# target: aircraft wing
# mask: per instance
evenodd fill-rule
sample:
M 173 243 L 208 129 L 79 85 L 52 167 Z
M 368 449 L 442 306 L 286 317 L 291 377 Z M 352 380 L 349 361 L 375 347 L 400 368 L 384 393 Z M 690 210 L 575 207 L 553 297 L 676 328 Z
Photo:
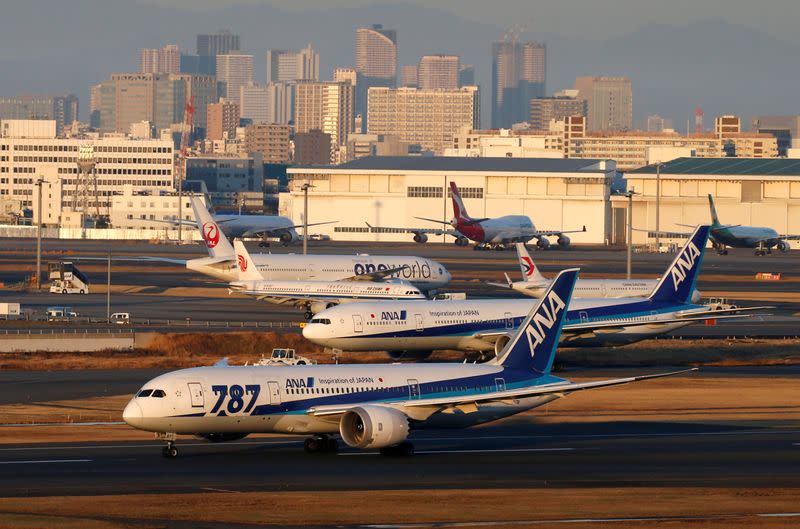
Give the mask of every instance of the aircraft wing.
M 177 259 L 164 257 L 150 256 L 113 256 L 112 254 L 111 260 L 115 262 L 159 262 L 173 264 L 185 265 L 187 261 L 186 259 Z M 70 257 L 71 260 L 76 261 L 99 261 L 106 262 L 109 257 Z
M 376 233 L 386 232 L 387 233 L 408 233 L 434 235 L 450 235 L 454 237 L 458 237 L 462 236 L 457 230 L 453 229 L 429 228 L 417 228 L 395 227 L 384 227 L 374 226 L 365 221 L 365 224 L 369 227 L 371 232 Z
M 632 228 L 633 231 L 642 232 L 647 233 L 650 238 L 657 236 L 665 238 L 689 238 L 692 234 L 692 232 L 678 232 L 666 231 L 662 230 L 658 231 L 646 229 L 636 228 Z
M 684 374 L 699 370 L 696 368 L 690 369 L 630 377 L 578 383 L 562 382 L 501 391 L 497 391 L 471 395 L 461 395 L 431 399 L 422 398 L 418 399 L 387 403 L 369 403 L 395 408 L 401 410 L 412 408 L 433 408 L 432 413 L 454 408 L 458 408 L 466 413 L 476 410 L 475 406 L 479 403 L 505 401 L 551 394 L 565 395 L 576 391 L 587 390 L 631 383 L 635 382 Z M 347 405 L 316 406 L 309 409 L 306 414 L 314 416 L 325 416 L 340 415 L 351 409 L 368 403 L 364 402 Z
M 166 220 L 152 219 L 138 219 L 146 222 L 150 222 L 166 224 L 173 226 L 183 225 L 188 227 L 197 228 L 197 222 L 189 220 L 173 219 Z
M 585 224 L 582 229 L 572 230 L 532 230 L 525 233 L 527 236 L 529 233 L 532 237 L 547 236 L 553 236 L 572 233 L 582 233 L 587 231 Z

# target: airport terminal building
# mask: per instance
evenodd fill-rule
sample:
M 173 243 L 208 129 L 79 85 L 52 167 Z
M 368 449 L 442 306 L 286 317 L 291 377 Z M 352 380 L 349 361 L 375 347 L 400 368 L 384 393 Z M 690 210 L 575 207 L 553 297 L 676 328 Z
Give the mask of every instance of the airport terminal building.
M 329 235 L 332 239 L 360 241 L 411 241 L 413 236 L 402 228 L 436 228 L 442 226 L 416 217 L 449 221 L 453 215 L 449 191 L 450 180 L 458 185 L 470 217 L 479 218 L 518 214 L 528 215 L 539 230 L 579 230 L 585 224 L 587 232 L 570 234 L 572 242 L 602 244 L 610 241 L 612 226 L 610 195 L 617 186 L 619 174 L 613 161 L 588 159 L 416 157 L 367 157 L 336 166 L 293 167 L 288 169 L 289 192 L 281 194 L 279 212 L 299 224 L 303 223 L 304 200 L 303 183 L 313 185 L 308 191 L 308 223 L 339 221 L 334 224 L 315 226 L 308 233 Z M 431 236 L 429 241 L 453 243 L 454 239 L 449 236 Z

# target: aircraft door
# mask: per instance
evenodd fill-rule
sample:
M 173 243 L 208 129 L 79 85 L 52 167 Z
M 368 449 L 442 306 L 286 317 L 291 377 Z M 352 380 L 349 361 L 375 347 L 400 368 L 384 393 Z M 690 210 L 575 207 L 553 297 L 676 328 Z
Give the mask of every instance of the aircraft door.
M 409 395 L 409 399 L 420 399 L 420 387 L 417 379 L 408 379 Z
M 511 313 L 512 312 L 505 312 L 504 316 L 505 318 L 505 328 L 508 329 L 512 329 L 513 327 L 513 317 Z
M 317 266 L 313 263 L 308 263 L 307 266 L 307 279 L 310 280 L 314 280 L 318 278 L 318 274 L 319 274 Z M 297 278 L 300 279 L 302 278 Z
M 504 379 L 505 378 L 495 378 L 496 391 L 501 392 L 506 390 L 506 385 Z
M 202 385 L 201 383 L 193 382 L 188 384 L 192 407 L 204 407 L 204 401 Z
M 357 333 L 363 333 L 363 320 L 361 315 L 355 314 L 353 316 L 354 332 Z
M 424 330 L 424 323 L 423 319 L 422 314 L 414 314 L 415 323 L 416 331 L 420 331 L 420 332 Z
M 274 381 L 268 381 L 269 396 L 269 400 L 271 405 L 278 405 L 282 403 L 280 389 L 278 382 Z
M 588 313 L 585 311 L 580 311 L 579 314 L 581 322 L 585 322 L 584 323 L 588 320 Z

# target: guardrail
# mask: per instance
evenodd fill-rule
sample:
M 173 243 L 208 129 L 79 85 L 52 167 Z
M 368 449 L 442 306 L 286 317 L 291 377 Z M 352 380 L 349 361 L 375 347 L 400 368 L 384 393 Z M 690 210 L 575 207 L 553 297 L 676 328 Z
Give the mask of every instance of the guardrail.
M 167 327 L 197 329 L 217 328 L 236 329 L 279 329 L 300 328 L 304 327 L 304 322 L 246 321 L 214 321 L 175 319 L 136 319 L 124 324 L 108 323 L 106 319 L 84 318 L 67 320 L 28 320 L 24 319 L 10 320 L 2 320 L 9 325 L 17 322 L 21 325 L 25 323 L 43 325 L 20 329 L 5 329 L 0 324 L 0 334 L 30 333 L 35 334 L 53 332 L 57 333 L 106 332 L 112 331 L 121 333 L 132 332 L 138 328 L 159 327 Z M 101 324 L 102 327 L 93 327 Z

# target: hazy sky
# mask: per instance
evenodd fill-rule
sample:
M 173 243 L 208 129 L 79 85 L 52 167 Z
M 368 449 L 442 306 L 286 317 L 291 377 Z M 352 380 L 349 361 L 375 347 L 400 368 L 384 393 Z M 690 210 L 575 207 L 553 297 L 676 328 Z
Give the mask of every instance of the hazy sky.
M 525 26 L 527 30 L 599 38 L 626 32 L 646 23 L 662 23 L 679 25 L 706 18 L 718 18 L 731 23 L 758 29 L 779 38 L 798 41 L 797 23 L 800 18 L 800 3 L 796 0 L 561 0 L 554 1 L 528 0 L 139 0 L 144 2 L 170 7 L 197 9 L 212 9 L 224 6 L 264 4 L 290 11 L 300 11 L 319 8 L 352 7 L 383 4 L 390 5 L 417 4 L 453 12 L 466 19 L 506 26 L 517 24 Z

